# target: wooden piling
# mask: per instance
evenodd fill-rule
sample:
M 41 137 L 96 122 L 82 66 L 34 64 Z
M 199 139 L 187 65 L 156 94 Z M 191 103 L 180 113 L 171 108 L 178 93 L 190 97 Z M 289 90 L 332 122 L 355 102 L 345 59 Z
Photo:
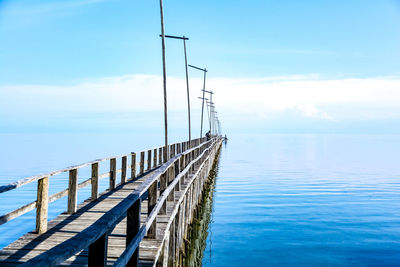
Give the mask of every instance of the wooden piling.
M 48 176 L 38 180 L 37 193 L 36 215 L 36 233 L 41 234 L 47 231 L 47 227 L 48 207 L 48 196 L 49 184 L 49 180 Z
M 153 163 L 153 167 L 156 168 L 157 166 L 157 148 L 154 148 Z
M 148 150 L 147 157 L 147 170 L 145 171 L 149 171 L 151 169 L 152 163 L 152 150 L 150 150 L 152 149 Z
M 140 154 L 140 166 L 139 175 L 143 175 L 144 171 L 144 165 L 145 157 L 145 153 L 143 150 Z
M 136 177 L 136 153 L 132 152 L 131 153 L 131 178 L 133 181 Z
M 104 234 L 95 242 L 89 246 L 88 261 L 88 266 L 91 267 L 101 267 L 106 266 L 107 260 L 107 249 L 108 239 L 107 234 Z
M 110 158 L 110 169 L 109 186 L 109 190 L 111 190 L 115 188 L 116 184 L 116 158 L 112 158 L 111 160 Z
M 127 157 L 125 156 L 122 157 L 121 168 L 121 183 L 125 183 L 126 181 L 127 165 Z
M 140 198 L 128 209 L 127 214 L 127 220 L 126 241 L 126 246 L 128 246 L 138 232 L 140 227 L 141 202 Z M 139 246 L 135 251 L 128 263 L 127 266 L 138 266 L 139 258 Z
M 91 200 L 93 201 L 97 199 L 98 197 L 98 177 L 99 163 L 96 162 L 96 163 L 91 164 Z
M 149 187 L 148 192 L 148 213 L 149 215 L 157 203 L 158 193 L 158 181 L 156 181 Z M 150 238 L 156 238 L 156 230 L 157 220 L 155 219 L 149 229 L 147 233 L 147 237 Z
M 73 169 L 69 171 L 69 178 L 68 197 L 68 208 L 67 210 L 68 214 L 72 214 L 76 212 L 77 206 L 77 195 L 78 175 L 78 171 L 77 169 Z

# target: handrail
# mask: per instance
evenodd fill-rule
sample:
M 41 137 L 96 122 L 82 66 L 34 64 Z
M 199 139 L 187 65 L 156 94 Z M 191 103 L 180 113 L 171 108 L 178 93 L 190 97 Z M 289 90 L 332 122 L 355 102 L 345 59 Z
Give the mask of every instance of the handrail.
M 122 267 L 126 265 L 136 249 L 139 245 L 145 234 L 150 228 L 161 209 L 168 196 L 171 192 L 184 176 L 197 161 L 201 160 L 205 154 L 209 151 L 211 147 L 208 147 L 195 159 L 190 162 L 183 171 L 180 172 L 160 196 L 157 200 L 157 204 L 156 205 L 148 216 L 144 224 L 140 228 L 139 233 L 136 235 L 123 252 L 113 266 L 116 267 Z M 180 200 L 173 211 L 171 217 L 175 217 L 174 216 L 180 203 L 189 187 L 189 185 L 185 190 L 181 196 Z M 205 161 L 204 160 L 193 176 L 194 177 L 198 174 L 204 165 Z M 168 230 L 168 224 L 167 227 Z
M 149 188 L 172 166 L 174 166 L 175 162 L 183 156 L 192 152 L 198 149 L 203 149 L 202 153 L 188 164 L 184 170 L 174 178 L 175 184 L 189 170 L 193 164 L 203 157 L 217 140 L 212 139 L 192 148 L 187 150 L 176 155 L 163 164 L 152 173 L 150 177 L 140 184 L 136 189 L 117 205 L 99 218 L 96 222 L 73 237 L 54 247 L 30 260 L 21 266 L 30 266 L 35 265 L 42 266 L 55 265 L 60 264 L 80 251 L 87 248 L 112 230 L 121 219 L 126 216 L 128 209 L 146 193 Z M 147 220 L 143 227 L 138 232 L 130 243 L 128 247 L 137 247 L 136 243 L 140 243 L 154 219 L 156 214 L 150 213 L 151 218 Z M 163 192 L 171 192 L 172 188 L 172 184 Z M 165 194 L 162 194 L 162 199 L 166 199 Z M 157 205 L 153 210 L 156 209 Z
M 76 196 L 79 189 L 92 184 L 92 201 L 98 198 L 98 180 L 108 177 L 110 177 L 110 190 L 115 189 L 116 177 L 121 172 L 121 183 L 126 182 L 126 172 L 131 169 L 131 175 L 130 179 L 136 178 L 136 170 L 139 169 L 139 176 L 151 170 L 159 167 L 163 162 L 161 156 L 161 152 L 165 150 L 165 147 L 156 147 L 150 149 L 117 156 L 104 158 L 91 161 L 81 164 L 68 167 L 58 170 L 43 174 L 36 175 L 13 182 L 6 185 L 0 186 L 0 194 L 1 194 L 38 180 L 38 190 L 37 188 L 38 199 L 12 211 L 0 216 L 0 225 L 5 223 L 30 211 L 37 208 L 37 218 L 36 225 L 37 232 L 42 233 L 47 230 L 47 214 L 48 204 L 68 195 L 68 212 L 73 214 L 76 210 Z M 48 178 L 66 172 L 70 172 L 70 183 L 69 187 L 48 197 Z M 187 141 L 180 143 L 175 143 L 168 146 L 168 155 L 176 155 L 178 151 L 187 151 L 188 147 L 198 142 L 201 143 L 206 139 L 195 139 L 190 145 Z M 77 173 L 73 173 L 71 178 L 71 172 L 90 165 L 92 166 L 92 177 L 78 184 L 77 181 Z M 102 174 L 98 174 L 98 164 L 106 161 L 110 161 L 110 171 Z M 122 159 L 122 167 L 116 170 L 116 159 Z M 135 162 L 128 165 L 127 159 L 130 155 Z M 140 160 L 136 163 L 136 155 L 140 156 Z M 93 174 L 93 167 L 97 167 L 97 172 Z M 143 169 L 146 164 L 148 169 Z M 125 176 L 124 180 L 122 176 Z
M 10 184 L 0 186 L 0 193 L 3 193 L 19 187 L 26 184 L 39 180 L 41 178 L 53 176 L 75 169 L 79 169 L 93 164 L 102 162 L 113 159 L 114 158 L 118 158 L 127 157 L 131 155 L 131 153 L 127 154 L 124 154 L 111 157 L 109 157 L 98 159 L 84 163 L 76 165 L 74 165 L 58 170 L 47 173 L 44 173 L 32 176 L 25 178 L 9 183 Z M 162 148 L 164 147 L 162 146 L 158 147 L 155 147 L 143 150 L 136 152 L 136 154 L 138 154 L 142 152 L 147 152 L 148 150 L 152 150 Z M 181 144 L 179 143 L 175 143 L 170 145 L 171 146 L 175 146 L 173 145 Z M 193 141 L 198 141 L 199 139 L 200 138 L 192 140 Z M 137 163 L 136 166 L 138 167 L 140 163 Z M 149 161 L 145 160 L 145 164 Z

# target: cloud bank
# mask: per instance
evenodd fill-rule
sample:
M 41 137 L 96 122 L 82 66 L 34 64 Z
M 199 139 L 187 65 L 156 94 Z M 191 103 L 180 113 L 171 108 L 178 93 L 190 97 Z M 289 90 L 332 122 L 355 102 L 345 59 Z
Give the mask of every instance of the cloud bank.
M 300 75 L 256 78 L 252 79 L 232 78 L 207 78 L 207 89 L 215 91 L 214 99 L 221 121 L 225 121 L 236 125 L 245 124 L 251 121 L 255 123 L 266 123 L 270 120 L 276 120 L 290 117 L 290 121 L 309 119 L 331 122 L 377 120 L 400 120 L 400 79 L 393 77 L 383 77 L 359 79 L 324 80 L 320 78 L 318 74 Z M 95 80 L 88 80 L 71 86 L 45 85 L 5 85 L 0 87 L 0 114 L 9 117 L 38 117 L 46 115 L 69 116 L 89 115 L 95 113 L 141 113 L 163 111 L 162 77 L 154 75 L 124 75 L 126 76 L 104 78 Z M 185 114 L 187 108 L 186 97 L 186 86 L 184 78 L 169 78 L 167 82 L 168 92 L 168 109 L 172 112 Z M 192 113 L 196 115 L 200 112 L 201 103 L 198 98 L 201 94 L 202 79 L 193 77 L 190 81 Z

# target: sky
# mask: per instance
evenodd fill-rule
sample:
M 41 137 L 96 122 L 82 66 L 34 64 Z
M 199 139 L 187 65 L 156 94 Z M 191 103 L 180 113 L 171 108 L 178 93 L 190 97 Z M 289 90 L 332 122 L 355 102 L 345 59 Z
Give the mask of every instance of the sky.
M 186 1 L 164 0 L 165 34 L 187 36 L 188 60 L 190 64 L 208 68 L 206 88 L 215 92 L 214 100 L 224 133 L 270 133 L 400 133 L 400 26 L 400 0 L 274 1 L 270 0 L 250 1 Z M 109 0 L 12 0 L 0 0 L 0 132 L 77 132 L 106 131 L 127 132 L 141 129 L 145 131 L 163 131 L 162 73 L 159 1 Z M 169 126 L 171 132 L 187 133 L 185 73 L 182 41 L 166 40 Z M 189 71 L 192 112 L 193 133 L 200 130 L 201 101 L 202 73 L 193 69 Z

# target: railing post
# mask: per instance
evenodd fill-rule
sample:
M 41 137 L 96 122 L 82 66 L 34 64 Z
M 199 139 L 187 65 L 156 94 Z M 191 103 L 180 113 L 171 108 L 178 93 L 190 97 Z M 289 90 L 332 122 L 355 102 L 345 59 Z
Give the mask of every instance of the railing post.
M 122 157 L 121 176 L 121 182 L 122 184 L 126 182 L 126 178 L 127 166 L 127 157 L 125 156 Z
M 147 170 L 148 172 L 151 168 L 152 162 L 152 150 L 150 150 L 152 149 L 148 150 L 147 157 Z
M 167 162 L 168 158 L 167 160 L 169 147 L 170 146 L 166 147 L 164 145 L 163 150 L 163 163 Z
M 151 212 L 156 205 L 158 196 L 158 180 L 157 180 L 153 182 L 153 184 L 149 187 L 148 192 L 148 214 L 149 216 Z M 156 238 L 156 234 L 157 228 L 156 230 L 157 221 L 157 217 L 156 217 L 147 232 L 147 237 L 152 239 Z
M 45 177 L 38 180 L 37 193 L 36 215 L 36 231 L 39 235 L 47 231 L 47 227 L 48 207 L 48 199 L 49 181 L 49 177 Z
M 167 171 L 168 183 L 168 185 L 172 182 L 175 176 L 174 171 L 174 166 L 170 166 Z M 173 188 L 170 192 L 167 198 L 168 201 L 175 201 L 175 188 Z
M 101 267 L 106 266 L 107 260 L 107 250 L 108 238 L 107 233 L 106 233 L 93 243 L 89 246 L 88 261 L 88 266 L 91 267 L 97 267 L 97 266 Z
M 98 177 L 99 163 L 93 163 L 91 166 L 91 200 L 93 201 L 97 199 L 98 197 Z
M 168 266 L 175 266 L 175 241 L 176 243 L 175 236 L 175 219 L 174 219 L 171 224 L 170 229 L 169 243 L 168 260 Z
M 154 168 L 157 167 L 157 148 L 154 148 L 153 163 L 154 167 L 153 165 Z
M 176 149 L 174 148 L 176 148 L 175 144 L 172 144 L 171 147 L 171 158 L 175 156 L 175 153 Z
M 133 239 L 139 231 L 140 227 L 141 202 L 140 198 L 128 209 L 127 214 L 127 221 L 126 242 L 126 246 L 130 245 L 129 244 Z M 138 246 L 128 263 L 127 266 L 138 266 L 139 258 L 139 246 Z
M 78 175 L 78 171 L 77 169 L 73 169 L 69 171 L 69 178 L 68 197 L 68 208 L 67 210 L 68 214 L 72 214 L 76 212 L 77 206 L 77 186 L 78 178 L 77 180 Z
M 168 171 L 167 171 L 162 174 L 161 173 L 160 180 L 160 195 L 166 190 L 168 182 L 167 180 L 168 178 Z M 163 201 L 165 202 L 163 203 L 159 213 L 161 215 L 166 215 L 167 208 L 166 210 L 167 205 L 167 201 Z
M 131 152 L 131 178 L 132 180 L 136 178 L 136 154 L 135 152 Z
M 163 151 L 163 147 L 160 147 L 159 150 L 159 156 L 158 154 L 159 158 L 159 165 L 162 165 L 163 161 L 162 160 Z
M 180 170 L 180 160 L 179 158 L 176 162 L 175 160 L 174 167 L 174 173 L 175 171 L 174 180 L 178 174 L 179 176 Z M 181 189 L 181 185 L 180 180 L 175 186 L 175 191 L 180 191 Z
M 109 185 L 109 189 L 111 190 L 115 188 L 116 182 L 116 158 L 112 158 L 111 160 L 110 158 L 110 170 Z
M 181 149 L 181 143 L 178 143 L 177 146 L 177 152 L 178 154 L 182 152 Z
M 145 153 L 143 150 L 140 154 L 140 166 L 139 175 L 142 175 L 144 172 L 144 165 L 145 157 Z
M 182 172 L 185 168 L 185 156 L 181 156 L 179 161 L 180 165 L 180 169 Z M 186 175 L 185 175 L 181 178 L 180 182 L 182 187 L 184 185 L 185 181 L 185 179 Z

